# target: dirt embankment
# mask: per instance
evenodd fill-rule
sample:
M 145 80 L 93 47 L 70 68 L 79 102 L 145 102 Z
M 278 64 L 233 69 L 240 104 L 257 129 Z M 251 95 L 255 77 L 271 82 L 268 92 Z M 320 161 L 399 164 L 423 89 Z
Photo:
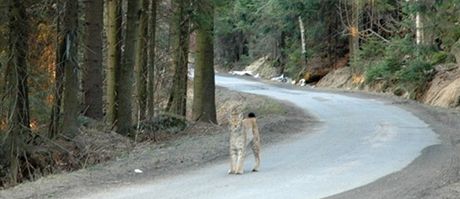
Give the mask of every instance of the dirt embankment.
M 357 86 L 353 84 L 352 77 L 352 72 L 351 68 L 347 67 L 345 67 L 333 71 L 329 73 L 320 80 L 316 85 L 318 87 L 339 88 L 349 89 L 354 88 Z
M 220 161 L 227 158 L 229 145 L 229 134 L 226 125 L 226 116 L 229 111 L 234 109 L 244 112 L 255 112 L 258 116 L 258 120 L 261 131 L 263 145 L 268 145 L 282 140 L 304 129 L 313 123 L 313 119 L 307 116 L 304 112 L 289 104 L 254 95 L 237 93 L 229 90 L 219 88 L 216 93 L 219 125 L 214 125 L 199 123 L 190 123 L 185 130 L 169 137 L 160 142 L 144 142 L 136 144 L 132 149 L 116 157 L 111 161 L 92 166 L 75 172 L 49 176 L 33 182 L 24 183 L 16 187 L 0 192 L 0 198 L 10 199 L 31 198 L 70 198 L 105 188 L 140 183 L 162 177 L 179 173 L 184 169 L 196 168 L 214 161 Z M 135 173 L 136 169 L 140 169 L 143 173 Z
M 438 71 L 435 77 L 431 83 L 429 88 L 425 94 L 423 102 L 430 105 L 442 107 L 447 108 L 455 108 L 460 106 L 460 69 L 454 64 L 448 64 L 439 66 L 435 69 Z
M 417 96 L 422 96 L 417 100 L 423 103 L 434 106 L 459 109 L 460 107 L 460 69 L 458 65 L 454 64 L 445 64 L 443 65 L 439 65 L 435 67 L 436 72 L 435 76 L 423 93 L 421 93 Z M 408 99 L 409 95 L 402 93 L 397 93 L 399 88 L 383 88 L 381 84 L 377 84 L 370 86 L 365 85 L 362 77 L 354 76 L 350 67 L 344 67 L 331 72 L 319 81 L 316 86 L 323 88 L 333 88 L 351 90 L 362 90 L 372 92 L 386 92 L 399 95 Z
M 451 53 L 455 58 L 457 63 L 452 63 L 440 64 L 434 67 L 435 71 L 435 75 L 431 82 L 429 82 L 427 88 L 422 91 L 424 93 L 417 93 L 417 100 L 428 105 L 446 108 L 460 109 L 460 39 L 452 47 Z M 365 85 L 363 77 L 355 76 L 350 67 L 343 67 L 329 73 L 317 83 L 317 87 L 328 88 L 351 89 L 382 93 L 382 92 L 386 92 L 406 98 L 410 98 L 410 94 L 406 93 L 401 93 L 401 91 L 398 87 L 392 88 L 386 88 L 385 84 L 380 84 L 378 83 L 371 86 Z
M 251 71 L 253 74 L 254 75 L 259 76 L 266 79 L 270 79 L 274 77 L 279 75 L 280 71 L 279 72 L 279 68 L 273 67 L 271 63 L 272 63 L 269 56 L 264 56 L 266 57 L 262 57 L 252 63 L 243 70 L 247 71 Z

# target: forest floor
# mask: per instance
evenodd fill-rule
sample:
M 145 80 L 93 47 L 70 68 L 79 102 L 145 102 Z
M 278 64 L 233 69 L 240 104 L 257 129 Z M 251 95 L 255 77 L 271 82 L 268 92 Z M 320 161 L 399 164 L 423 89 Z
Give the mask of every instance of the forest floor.
M 69 198 L 111 187 L 123 186 L 150 181 L 163 176 L 176 175 L 184 170 L 188 170 L 201 167 L 228 158 L 229 134 L 226 125 L 226 113 L 235 108 L 243 112 L 253 111 L 258 113 L 258 121 L 261 129 L 263 146 L 279 142 L 299 132 L 308 126 L 313 125 L 315 121 L 305 113 L 294 106 L 285 102 L 277 101 L 267 98 L 249 94 L 241 94 L 219 87 L 216 92 L 219 125 L 214 125 L 199 123 L 189 124 L 185 130 L 159 142 L 144 142 L 136 144 L 131 150 L 115 157 L 110 161 L 85 168 L 75 172 L 58 174 L 45 177 L 33 182 L 27 182 L 12 188 L 0 191 L 0 198 L 10 199 L 61 198 Z

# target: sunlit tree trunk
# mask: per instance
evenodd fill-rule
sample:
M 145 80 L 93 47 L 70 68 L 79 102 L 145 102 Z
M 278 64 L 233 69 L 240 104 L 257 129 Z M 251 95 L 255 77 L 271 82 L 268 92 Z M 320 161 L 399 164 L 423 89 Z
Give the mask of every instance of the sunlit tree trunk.
M 298 18 L 300 31 L 301 37 L 301 61 L 302 67 L 305 67 L 307 62 L 307 52 L 306 45 L 305 32 L 305 28 L 302 17 L 300 15 Z
M 414 20 L 415 26 L 415 34 L 416 44 L 419 45 L 431 45 L 432 43 L 432 38 L 430 38 L 430 34 L 429 31 L 426 31 L 426 17 L 424 13 L 420 11 L 421 8 L 429 5 L 431 0 L 406 0 L 406 2 L 408 2 L 414 5 L 419 8 L 415 14 Z
M 149 10 L 148 29 L 148 75 L 147 84 L 148 82 L 147 89 L 147 117 L 151 119 L 154 117 L 155 102 L 154 100 L 155 86 L 154 81 L 155 83 L 155 54 L 156 56 L 155 49 L 156 30 L 157 6 L 157 0 L 149 0 L 150 2 Z
M 416 29 L 416 43 L 418 44 L 422 44 L 424 40 L 423 28 L 423 24 L 422 17 L 419 11 L 418 13 L 417 11 L 415 19 Z M 417 0 L 416 1 L 417 3 Z
M 349 46 L 351 58 L 354 62 L 358 57 L 359 45 L 360 33 L 359 24 L 360 26 L 361 9 L 361 5 L 360 0 L 352 0 L 351 3 L 351 13 L 352 11 L 351 18 L 351 23 L 349 29 L 349 35 L 350 33 L 349 40 Z
M 431 7 L 435 4 L 435 0 L 415 0 L 415 2 L 420 8 L 424 8 L 423 10 L 416 13 L 416 17 L 415 21 L 416 25 L 416 38 L 417 44 L 427 45 L 428 46 L 433 45 L 434 41 L 434 34 L 432 30 L 430 30 L 429 23 L 430 25 L 429 18 L 427 12 L 430 12 Z
M 106 92 L 107 102 L 106 119 L 111 125 L 116 124 L 117 120 L 116 116 L 117 114 L 117 95 L 116 91 L 117 85 L 117 74 L 120 67 L 121 55 L 121 24 L 122 20 L 121 11 L 121 0 L 106 0 L 106 18 L 107 54 L 107 61 L 106 84 L 107 89 Z
M 175 71 L 173 82 L 172 89 L 168 103 L 168 112 L 181 116 L 185 117 L 186 115 L 187 82 L 188 64 L 189 42 L 189 36 L 190 32 L 189 27 L 189 22 L 187 10 L 190 5 L 190 0 L 173 0 L 172 4 L 174 11 L 173 24 L 172 24 L 174 31 L 173 42 L 172 46 L 173 54 L 173 63 Z
M 63 125 L 64 126 L 63 130 L 63 134 L 72 136 L 76 134 L 78 130 L 78 123 L 77 119 L 80 113 L 80 103 L 78 99 L 79 88 L 78 73 L 79 69 L 78 68 L 78 35 L 77 37 L 78 29 L 78 2 L 73 0 L 66 0 L 65 5 L 63 31 L 64 34 L 61 42 L 63 42 L 65 47 L 64 54 L 60 55 L 63 61 L 64 73 L 65 80 L 64 83 L 64 107 L 63 105 L 64 110 Z
M 85 63 L 83 83 L 84 97 L 84 103 L 85 115 L 91 118 L 100 120 L 103 116 L 103 97 L 102 86 L 103 82 L 102 71 L 102 43 L 104 0 L 85 0 L 85 6 L 86 16 L 85 23 L 86 27 L 85 48 Z
M 56 20 L 56 32 L 58 33 L 56 39 L 56 48 L 55 71 L 55 87 L 53 93 L 54 98 L 51 113 L 51 117 L 48 132 L 48 136 L 52 139 L 56 137 L 60 131 L 61 111 L 62 102 L 64 86 L 64 67 L 62 57 L 61 55 L 64 54 L 65 48 L 64 43 L 60 41 L 62 37 L 61 34 L 62 19 L 58 16 Z M 59 10 L 62 6 L 61 3 L 57 4 Z
M 10 180 L 11 184 L 16 184 L 18 181 L 18 177 L 20 170 L 20 164 L 19 157 L 23 155 L 25 138 L 29 135 L 30 118 L 29 120 L 29 108 L 27 60 L 28 44 L 27 46 L 28 36 L 28 29 L 26 12 L 23 4 L 19 1 L 9 1 L 9 28 L 10 32 L 9 37 L 9 59 L 7 65 L 10 70 L 5 72 L 9 73 L 7 82 L 9 91 L 11 98 L 10 120 L 8 121 L 9 130 L 7 135 L 7 139 L 10 168 Z
M 198 8 L 198 18 L 199 20 L 197 24 L 197 41 L 196 62 L 194 82 L 194 91 L 192 112 L 193 114 L 192 119 L 195 121 L 199 121 L 213 123 L 217 123 L 216 115 L 215 96 L 214 57 L 214 6 L 212 1 L 206 0 L 202 0 Z
M 126 134 L 130 133 L 132 126 L 132 100 L 131 100 L 133 92 L 132 91 L 133 86 L 132 83 L 133 73 L 136 55 L 136 47 L 139 36 L 140 27 L 139 22 L 140 15 L 139 15 L 141 6 L 142 4 L 142 0 L 129 0 L 127 6 L 127 15 L 126 30 L 124 48 L 125 49 L 124 54 L 123 61 L 118 74 L 117 87 L 118 108 L 117 117 L 117 128 L 118 132 L 122 134 Z

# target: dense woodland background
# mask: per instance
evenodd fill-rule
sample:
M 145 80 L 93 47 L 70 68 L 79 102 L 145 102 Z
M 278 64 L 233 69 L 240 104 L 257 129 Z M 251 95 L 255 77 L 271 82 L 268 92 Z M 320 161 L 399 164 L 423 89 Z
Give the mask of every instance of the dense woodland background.
M 349 67 L 353 72 L 353 81 L 368 85 L 377 84 L 387 87 L 397 87 L 399 92 L 408 94 L 410 98 L 417 99 L 436 73 L 435 65 L 460 62 L 460 0 L 223 0 L 0 0 L 0 46 L 0 186 L 5 187 L 53 173 L 78 169 L 101 161 L 86 162 L 90 154 L 82 152 L 85 147 L 78 138 L 94 129 L 103 132 L 116 132 L 137 141 L 139 135 L 153 133 L 166 125 L 181 126 L 185 120 L 216 123 L 214 71 L 237 70 L 263 57 L 277 74 L 285 74 L 298 81 L 303 78 L 307 83 L 314 83 L 334 69 Z M 187 96 L 187 88 L 192 88 L 191 103 Z M 188 78 L 191 74 L 193 68 L 193 81 Z

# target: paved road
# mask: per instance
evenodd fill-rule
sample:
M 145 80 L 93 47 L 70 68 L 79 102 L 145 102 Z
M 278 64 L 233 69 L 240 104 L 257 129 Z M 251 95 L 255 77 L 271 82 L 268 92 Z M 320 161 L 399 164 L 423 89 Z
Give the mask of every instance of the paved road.
M 219 162 L 201 169 L 185 172 L 180 175 L 156 180 L 147 184 L 132 186 L 115 190 L 108 190 L 86 198 L 94 199 L 105 198 L 135 198 L 188 199 L 192 198 L 203 199 L 212 199 L 227 198 L 238 199 L 253 198 L 277 199 L 282 198 L 297 199 L 320 198 L 343 192 L 369 183 L 389 174 L 402 169 L 420 155 L 422 149 L 439 142 L 435 133 L 430 129 L 428 125 L 409 112 L 381 101 L 370 99 L 363 99 L 334 94 L 309 91 L 284 89 L 257 82 L 219 76 L 215 78 L 218 85 L 242 92 L 257 94 L 288 101 L 307 111 L 321 121 L 321 125 L 313 132 L 299 134 L 284 142 L 263 149 L 261 171 L 257 173 L 249 173 L 242 176 L 231 176 L 225 175 L 229 165 L 225 162 Z M 251 155 L 246 166 L 246 171 L 250 171 L 253 161 Z

